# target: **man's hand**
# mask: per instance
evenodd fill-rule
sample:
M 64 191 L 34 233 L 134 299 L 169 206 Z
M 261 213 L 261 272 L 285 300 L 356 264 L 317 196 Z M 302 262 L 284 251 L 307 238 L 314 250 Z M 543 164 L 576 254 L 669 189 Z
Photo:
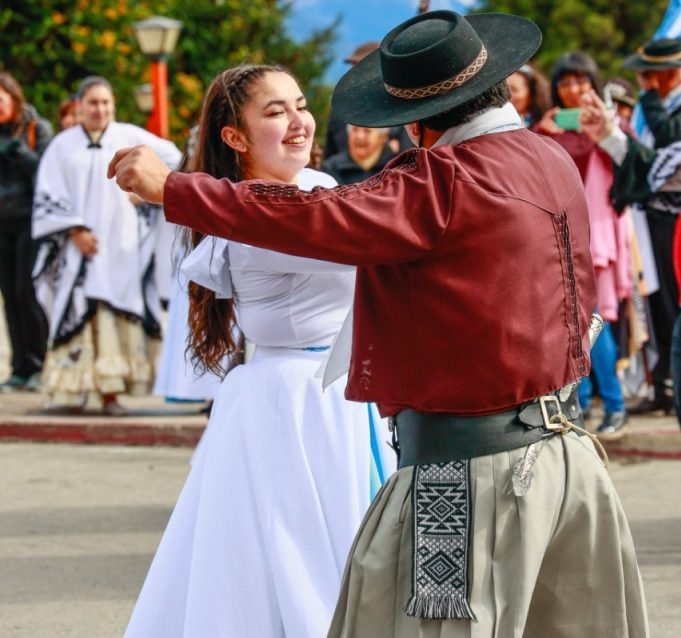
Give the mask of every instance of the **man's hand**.
M 597 144 L 604 140 L 612 133 L 614 126 L 614 112 L 609 112 L 604 103 L 592 89 L 581 97 L 582 111 L 580 115 L 580 125 L 582 130 L 591 140 Z
M 167 178 L 171 171 L 166 165 L 149 147 L 143 146 L 120 149 L 114 156 L 109 165 L 107 174 L 108 178 L 116 178 L 117 183 L 124 191 L 135 194 L 150 203 L 163 204 L 164 186 Z
M 97 254 L 98 250 L 98 241 L 95 235 L 89 230 L 82 228 L 76 228 L 71 230 L 69 236 L 83 256 L 87 257 L 91 257 Z

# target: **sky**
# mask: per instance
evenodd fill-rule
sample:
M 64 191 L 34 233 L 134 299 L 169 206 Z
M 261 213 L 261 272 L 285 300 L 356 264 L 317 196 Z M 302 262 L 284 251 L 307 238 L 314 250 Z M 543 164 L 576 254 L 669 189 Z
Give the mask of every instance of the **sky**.
M 336 59 L 327 72 L 325 79 L 330 83 L 335 83 L 349 66 L 342 61 L 359 45 L 370 40 L 380 41 L 393 27 L 417 14 L 419 0 L 292 0 L 293 10 L 287 24 L 290 34 L 297 39 L 303 39 L 316 29 L 329 26 L 337 16 L 341 16 L 342 21 L 337 30 L 337 41 L 335 47 Z M 474 5 L 476 0 L 430 0 L 430 10 L 448 9 L 466 13 L 466 8 Z

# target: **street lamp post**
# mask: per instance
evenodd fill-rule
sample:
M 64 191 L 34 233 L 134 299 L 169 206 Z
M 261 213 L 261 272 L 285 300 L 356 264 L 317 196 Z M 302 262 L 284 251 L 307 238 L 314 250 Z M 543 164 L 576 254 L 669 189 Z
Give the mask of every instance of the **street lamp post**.
M 180 21 L 157 16 L 133 23 L 133 29 L 139 46 L 142 52 L 151 62 L 151 80 L 153 99 L 153 110 L 148 121 L 148 128 L 160 137 L 169 138 L 168 109 L 168 84 L 166 59 L 173 51 L 177 42 L 182 25 Z

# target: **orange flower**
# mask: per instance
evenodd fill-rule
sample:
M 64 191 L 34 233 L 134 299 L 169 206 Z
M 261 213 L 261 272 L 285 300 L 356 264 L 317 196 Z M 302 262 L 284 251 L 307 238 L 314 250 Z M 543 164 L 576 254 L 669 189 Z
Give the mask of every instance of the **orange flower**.
M 76 41 L 72 41 L 71 43 L 71 47 L 77 54 L 82 56 L 85 52 L 87 50 L 87 46 L 84 43 Z
M 104 30 L 100 35 L 98 39 L 103 48 L 108 50 L 112 49 L 115 45 L 117 39 L 115 33 L 111 30 Z

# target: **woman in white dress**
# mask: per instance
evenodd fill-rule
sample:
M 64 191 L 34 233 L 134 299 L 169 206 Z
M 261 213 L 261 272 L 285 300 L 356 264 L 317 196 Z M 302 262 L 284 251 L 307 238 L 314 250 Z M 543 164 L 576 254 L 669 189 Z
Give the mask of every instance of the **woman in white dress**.
M 191 342 L 195 360 L 208 370 L 215 370 L 234 347 L 229 327 L 235 316 L 247 339 L 256 345 L 254 359 L 228 373 L 216 398 L 208 428 L 195 455 L 190 474 L 163 537 L 126 632 L 126 638 L 323 638 L 327 634 L 350 544 L 372 497 L 372 476 L 382 478 L 391 471 L 392 455 L 386 444 L 377 444 L 373 407 L 344 400 L 344 378 L 322 391 L 318 370 L 351 305 L 354 289 L 354 268 L 286 255 L 224 240 L 205 238 L 186 260 L 184 270 L 190 278 L 214 290 L 192 284 L 190 291 Z M 241 66 L 218 75 L 206 95 L 193 169 L 236 180 L 249 178 L 295 184 L 307 191 L 317 185 L 334 186 L 331 177 L 305 168 L 309 160 L 315 125 L 296 80 L 278 67 Z

